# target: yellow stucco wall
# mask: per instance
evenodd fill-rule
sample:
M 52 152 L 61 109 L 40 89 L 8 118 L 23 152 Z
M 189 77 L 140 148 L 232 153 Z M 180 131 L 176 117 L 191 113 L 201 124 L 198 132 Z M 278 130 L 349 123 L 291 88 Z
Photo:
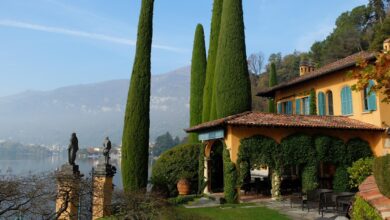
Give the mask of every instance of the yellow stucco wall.
M 370 145 L 375 155 L 379 156 L 385 154 L 383 153 L 390 153 L 387 149 L 386 152 L 383 151 L 383 140 L 381 132 L 355 131 L 349 130 L 327 129 L 313 129 L 303 128 L 299 129 L 295 128 L 270 128 L 242 127 L 238 127 L 228 126 L 225 137 L 225 142 L 227 146 L 231 153 L 231 160 L 236 163 L 238 151 L 240 144 L 240 140 L 246 138 L 256 135 L 262 135 L 267 136 L 274 139 L 276 142 L 280 143 L 283 138 L 295 133 L 303 133 L 311 135 L 318 134 L 322 134 L 337 137 L 345 141 L 345 142 L 353 138 L 358 137 L 362 139 L 367 141 Z

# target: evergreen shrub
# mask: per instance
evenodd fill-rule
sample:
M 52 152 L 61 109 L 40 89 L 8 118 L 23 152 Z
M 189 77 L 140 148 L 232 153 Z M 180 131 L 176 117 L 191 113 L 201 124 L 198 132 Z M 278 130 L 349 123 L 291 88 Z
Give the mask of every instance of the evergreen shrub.
M 280 146 L 283 156 L 283 160 L 285 165 L 299 165 L 309 163 L 316 163 L 315 152 L 313 144 L 313 140 L 311 136 L 303 134 L 294 134 L 282 139 Z
M 224 144 L 223 154 L 223 158 L 224 178 L 224 197 L 227 203 L 231 204 L 236 203 L 238 202 L 237 181 L 237 172 L 235 164 L 233 163 L 232 162 L 230 158 L 230 154 L 225 145 Z
M 302 191 L 305 192 L 307 192 L 316 189 L 319 185 L 317 177 L 317 167 L 314 165 L 306 165 L 304 169 L 302 175 Z
M 191 189 L 190 193 L 195 194 L 198 189 L 198 173 L 199 167 L 198 163 L 199 159 L 199 151 L 201 144 L 184 144 L 172 148 L 169 150 L 163 153 L 155 163 L 152 170 L 152 175 L 151 179 L 153 184 L 155 188 L 159 190 L 163 193 L 171 197 L 175 196 L 178 194 L 176 186 L 177 182 L 184 172 L 191 177 L 188 179 L 191 185 Z
M 351 167 L 349 167 L 347 171 L 348 171 L 350 179 L 350 184 L 351 188 L 356 188 L 369 176 L 373 174 L 373 162 L 374 158 L 370 157 L 366 157 L 368 158 L 362 158 L 354 162 L 353 163 Z
M 362 158 L 374 156 L 373 155 L 370 145 L 365 141 L 359 138 L 355 138 L 350 140 L 349 140 L 346 145 L 347 145 L 346 160 L 347 158 L 348 165 L 353 163 L 353 162 L 358 160 Z
M 375 179 L 379 189 L 381 193 L 387 197 L 390 197 L 390 156 L 388 153 L 388 155 L 380 157 L 375 158 L 374 161 L 373 170 Z
M 337 167 L 334 177 L 333 182 L 333 190 L 336 192 L 346 192 L 350 190 L 349 183 L 349 175 L 347 171 L 347 167 L 344 165 L 340 165 L 342 166 Z
M 380 214 L 367 202 L 361 197 L 360 196 L 356 196 L 356 198 L 353 204 L 351 216 L 351 219 L 358 220 L 381 220 L 382 218 Z

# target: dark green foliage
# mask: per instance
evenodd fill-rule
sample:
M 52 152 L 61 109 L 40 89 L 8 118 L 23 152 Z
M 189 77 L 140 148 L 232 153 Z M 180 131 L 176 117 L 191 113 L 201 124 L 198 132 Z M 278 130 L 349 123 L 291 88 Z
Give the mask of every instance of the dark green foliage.
M 370 45 L 370 50 L 375 51 L 379 51 L 383 50 L 383 43 L 390 35 L 390 16 L 388 17 L 386 17 L 383 21 L 383 23 L 379 23 L 374 26 L 374 30 L 373 39 Z
M 204 84 L 205 86 L 206 70 L 207 62 L 206 57 L 206 53 L 203 26 L 199 23 L 196 28 L 193 48 L 191 68 L 190 101 L 190 127 L 203 123 L 202 122 L 203 98 Z M 194 143 L 199 142 L 197 133 L 190 133 L 189 136 L 189 142 Z
M 314 165 L 307 165 L 309 166 L 305 166 L 305 167 L 302 174 L 302 190 L 303 192 L 307 192 L 315 189 L 319 186 L 317 176 L 317 167 Z
M 202 144 L 200 144 L 199 154 L 198 171 L 198 194 L 202 194 L 203 188 L 205 182 L 204 173 L 205 165 L 204 167 L 205 159 L 204 161 L 205 155 L 205 146 Z
M 155 139 L 155 143 L 153 147 L 152 149 L 151 147 L 151 155 L 155 157 L 159 156 L 160 154 L 169 149 L 179 144 L 180 142 L 180 140 L 177 136 L 174 140 L 172 137 L 170 133 L 168 132 L 164 134 L 159 136 Z
M 351 219 L 358 220 L 382 220 L 382 219 L 381 215 L 377 212 L 375 208 L 374 208 L 360 196 L 356 196 L 356 198 L 353 204 Z
M 358 187 L 365 179 L 373 174 L 373 164 L 374 158 L 372 157 L 368 157 L 366 158 L 362 158 L 354 162 L 353 163 L 351 167 L 349 167 L 347 171 L 348 171 L 350 179 L 350 184 L 351 188 L 358 188 Z
M 388 155 L 380 157 L 375 158 L 373 166 L 373 170 L 375 179 L 379 189 L 381 193 L 387 197 L 390 197 L 390 156 L 388 153 Z
M 121 161 L 123 186 L 126 191 L 135 191 L 146 187 L 147 183 L 148 169 L 148 158 L 150 117 L 149 113 L 150 109 L 150 89 L 151 67 L 151 53 L 153 25 L 153 10 L 154 0 L 143 0 L 139 19 L 138 32 L 135 57 L 126 107 L 122 140 L 122 163 Z
M 332 138 L 328 136 L 316 136 L 314 139 L 314 144 L 316 151 L 317 160 L 319 161 L 326 162 L 332 162 L 333 158 L 333 154 L 332 149 L 333 145 L 332 144 Z
M 333 160 L 331 161 L 337 165 L 344 164 L 348 164 L 348 161 L 346 160 L 347 148 L 347 147 L 343 140 L 342 140 L 338 138 L 332 138 L 332 144 Z
M 347 145 L 346 159 L 347 165 L 349 165 L 358 160 L 362 158 L 373 156 L 370 145 L 365 141 L 358 138 L 354 138 L 354 139 L 349 140 L 346 145 Z
M 234 203 L 238 203 L 237 181 L 237 172 L 235 164 L 233 163 L 232 162 L 230 158 L 230 154 L 225 145 L 224 144 L 223 150 L 224 180 L 224 197 L 226 200 L 226 202 L 231 204 Z
M 312 137 L 304 134 L 296 134 L 283 138 L 280 145 L 281 151 L 283 155 L 283 161 L 285 165 L 299 165 L 309 163 L 316 163 L 315 152 L 313 141 Z
M 310 115 L 317 115 L 317 108 L 316 93 L 314 89 L 311 89 L 310 92 Z
M 333 183 L 333 190 L 336 192 L 346 192 L 350 190 L 349 183 L 349 175 L 347 171 L 347 167 L 343 165 L 342 165 L 338 167 L 337 168 L 334 176 Z
M 178 205 L 185 204 L 191 201 L 192 201 L 198 197 L 197 195 L 187 195 L 183 196 L 179 195 L 179 196 L 172 198 L 170 198 L 166 201 L 172 205 Z
M 206 71 L 206 79 L 204 88 L 203 101 L 202 122 L 206 122 L 210 120 L 211 108 L 213 102 L 212 97 L 213 99 L 214 84 L 215 70 L 219 36 L 222 12 L 223 0 L 214 0 L 211 24 L 210 38 L 208 54 L 208 63 Z
M 152 182 L 157 189 L 170 196 L 177 196 L 177 190 L 176 185 L 179 178 L 184 174 L 192 176 L 188 179 L 191 185 L 191 193 L 196 193 L 198 189 L 198 171 L 199 167 L 198 163 L 199 157 L 199 153 L 201 144 L 185 144 L 174 147 L 163 153 L 156 162 L 153 166 L 152 173 Z
M 277 78 L 276 67 L 275 63 L 271 63 L 271 70 L 269 78 L 269 87 L 273 87 L 273 86 L 277 85 Z M 270 98 L 268 101 L 268 112 L 273 113 L 277 112 L 276 111 L 275 101 L 274 100 Z
M 224 0 L 221 21 L 221 25 L 216 64 L 215 75 L 215 86 L 217 118 L 220 118 L 251 110 L 251 89 L 246 56 L 246 52 L 242 4 L 242 0 L 233 1 L 229 0 L 225 2 Z
M 250 161 L 242 161 L 238 164 L 239 166 L 239 173 L 238 182 L 241 187 L 242 187 L 246 184 L 250 183 L 251 179 L 250 169 L 251 169 L 249 162 Z
M 369 4 L 368 5 L 372 12 L 373 12 L 373 16 L 376 21 L 380 21 L 380 22 L 384 19 L 386 15 L 384 1 L 382 0 L 369 0 Z

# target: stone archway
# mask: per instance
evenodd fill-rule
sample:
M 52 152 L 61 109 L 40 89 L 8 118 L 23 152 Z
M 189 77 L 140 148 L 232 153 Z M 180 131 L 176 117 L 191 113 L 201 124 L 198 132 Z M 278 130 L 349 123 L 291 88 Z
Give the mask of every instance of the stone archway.
M 205 174 L 208 182 L 207 187 L 207 191 L 205 192 L 212 193 L 223 192 L 224 182 L 223 177 L 224 179 L 223 170 L 223 159 L 222 154 L 224 145 L 223 145 L 222 141 L 218 140 L 213 140 L 208 142 L 205 149 L 206 163 L 206 170 L 207 170 Z

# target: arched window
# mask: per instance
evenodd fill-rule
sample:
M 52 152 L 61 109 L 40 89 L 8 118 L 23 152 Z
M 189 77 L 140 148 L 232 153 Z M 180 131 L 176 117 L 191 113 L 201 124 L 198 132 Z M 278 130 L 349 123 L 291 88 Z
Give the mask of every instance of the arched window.
M 342 115 L 349 115 L 353 113 L 352 104 L 352 92 L 350 87 L 348 86 L 346 86 L 342 88 L 341 93 L 341 99 L 342 111 Z
M 330 115 L 334 115 L 333 106 L 333 95 L 332 91 L 328 91 L 326 94 L 327 100 L 327 114 Z
M 319 92 L 318 95 L 318 107 L 319 115 L 325 115 L 326 110 L 325 103 L 325 94 L 323 92 Z
M 375 92 L 370 92 L 371 87 L 375 84 L 374 83 L 371 79 L 367 88 L 365 88 L 363 92 L 364 92 L 364 111 L 375 111 L 377 109 L 376 100 L 376 96 Z

